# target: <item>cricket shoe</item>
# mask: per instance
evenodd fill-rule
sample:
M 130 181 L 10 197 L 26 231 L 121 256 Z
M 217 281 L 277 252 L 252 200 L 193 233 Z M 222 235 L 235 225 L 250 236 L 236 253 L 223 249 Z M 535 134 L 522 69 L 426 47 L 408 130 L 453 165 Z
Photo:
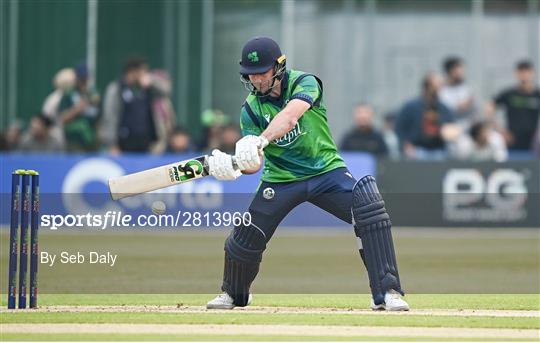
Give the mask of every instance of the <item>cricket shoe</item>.
M 377 310 L 398 311 L 409 311 L 409 307 L 408 303 L 404 301 L 399 293 L 393 290 L 389 290 L 385 295 L 385 299 L 384 303 L 376 305 L 372 297 L 370 306 L 372 310 Z
M 224 292 L 222 293 L 217 296 L 212 300 L 207 303 L 206 308 L 209 309 L 224 309 L 228 310 L 232 309 L 237 306 L 234 304 L 234 300 L 228 293 Z M 250 294 L 249 294 L 247 306 L 251 303 L 252 299 L 252 295 Z

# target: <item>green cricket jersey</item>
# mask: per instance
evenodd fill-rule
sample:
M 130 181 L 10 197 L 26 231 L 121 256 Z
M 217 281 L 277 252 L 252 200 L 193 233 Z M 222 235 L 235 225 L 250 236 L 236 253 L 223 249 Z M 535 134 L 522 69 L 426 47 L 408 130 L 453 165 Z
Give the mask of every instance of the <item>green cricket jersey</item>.
M 286 182 L 303 180 L 329 171 L 337 168 L 346 166 L 338 151 L 329 129 L 326 114 L 326 108 L 322 99 L 322 82 L 314 76 L 300 71 L 288 70 L 282 79 L 281 90 L 281 95 L 279 99 L 268 97 L 263 98 L 250 94 L 247 98 L 242 108 L 240 123 L 243 135 L 260 135 L 272 120 L 287 104 L 291 99 L 298 99 L 308 102 L 311 106 L 302 116 L 295 127 L 282 137 L 271 142 L 264 150 L 265 162 L 261 180 L 268 182 Z

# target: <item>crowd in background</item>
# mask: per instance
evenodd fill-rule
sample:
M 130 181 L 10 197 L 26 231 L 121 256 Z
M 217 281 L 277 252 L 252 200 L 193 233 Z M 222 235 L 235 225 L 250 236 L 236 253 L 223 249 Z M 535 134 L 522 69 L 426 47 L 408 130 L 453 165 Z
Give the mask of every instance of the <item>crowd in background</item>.
M 200 140 L 195 140 L 187 129 L 176 123 L 176 116 L 171 99 L 172 83 L 167 72 L 162 70 L 150 70 L 145 58 L 133 57 L 126 61 L 121 76 L 108 84 L 103 97 L 89 84 L 87 65 L 83 63 L 59 71 L 54 78 L 54 90 L 44 101 L 43 108 L 33 116 L 26 130 L 18 123 L 12 123 L 0 137 L 0 149 L 6 151 L 35 152 L 61 152 L 78 153 L 106 151 L 116 155 L 124 153 L 189 153 L 199 151 L 209 151 L 216 148 L 230 153 L 234 152 L 235 143 L 241 136 L 238 125 L 220 110 L 206 110 L 200 115 L 204 131 Z M 479 104 L 467 82 L 464 62 L 458 57 L 449 57 L 442 64 L 443 73 L 429 72 L 420 81 L 420 94 L 395 111 L 384 115 L 381 125 L 375 125 L 377 116 L 373 107 L 366 101 L 354 107 L 352 115 L 353 128 L 340 140 L 340 150 L 369 152 L 379 157 L 430 160 L 450 159 L 480 161 L 506 161 L 511 155 L 540 156 L 540 90 L 535 83 L 534 66 L 528 61 L 520 61 L 515 65 L 516 85 L 503 90 L 486 104 Z
M 374 121 L 375 116 L 373 107 L 367 103 L 361 103 L 354 108 L 353 113 L 354 128 L 346 134 L 341 143 L 341 149 L 345 151 L 366 151 L 382 157 L 422 160 L 441 160 L 448 159 L 482 161 L 506 161 L 509 157 L 528 158 L 540 155 L 540 90 L 535 83 L 534 67 L 531 62 L 524 60 L 517 63 L 515 67 L 515 85 L 503 90 L 485 105 L 477 102 L 471 89 L 467 84 L 464 62 L 458 57 L 449 57 L 442 63 L 444 77 L 435 72 L 428 72 L 421 81 L 420 94 L 407 102 L 400 108 L 394 112 L 386 114 L 380 129 L 376 128 Z
M 194 140 L 188 130 L 176 123 L 176 116 L 171 99 L 172 83 L 167 72 L 162 70 L 150 70 L 147 61 L 140 57 L 131 57 L 125 63 L 120 77 L 109 83 L 102 98 L 96 90 L 89 85 L 88 68 L 84 62 L 72 68 L 61 69 L 53 78 L 54 90 L 45 100 L 42 109 L 32 116 L 28 127 L 25 131 L 20 123 L 12 123 L 0 138 L 1 150 L 25 152 L 54 153 L 62 152 L 73 153 L 89 153 L 101 151 L 107 151 L 114 155 L 125 153 L 187 153 L 218 148 L 224 151 L 232 151 L 240 135 L 237 125 L 232 125 L 229 117 L 219 111 L 209 110 L 202 113 L 202 122 L 204 126 L 204 137 L 198 141 Z

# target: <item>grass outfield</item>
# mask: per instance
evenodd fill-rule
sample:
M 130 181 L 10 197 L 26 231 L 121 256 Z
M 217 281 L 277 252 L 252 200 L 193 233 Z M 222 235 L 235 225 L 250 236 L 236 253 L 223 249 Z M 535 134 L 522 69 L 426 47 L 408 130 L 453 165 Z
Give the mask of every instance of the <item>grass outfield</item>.
M 299 341 L 350 341 L 354 340 L 449 341 L 540 340 L 540 248 L 538 230 L 397 230 L 394 234 L 402 282 L 412 309 L 409 313 L 372 312 L 368 309 L 370 298 L 367 278 L 351 232 L 280 232 L 270 243 L 259 275 L 252 288 L 255 294 L 252 306 L 232 311 L 208 311 L 203 308 L 219 287 L 223 270 L 223 242 L 226 232 L 59 232 L 45 231 L 40 234 L 40 250 L 55 254 L 97 251 L 118 254 L 115 266 L 80 264 L 57 264 L 53 267 L 41 263 L 39 271 L 39 310 L 6 311 L 5 279 L 0 285 L 0 341 L 22 340 L 83 341 L 99 340 L 256 341 L 264 340 Z M 7 275 L 7 249 L 2 249 L 0 257 L 0 275 Z M 0 240 L 7 242 L 7 230 L 0 230 Z
M 406 299 L 414 309 L 442 309 L 501 310 L 540 310 L 540 295 L 536 294 L 407 294 Z M 189 305 L 202 306 L 216 294 L 67 294 L 40 294 L 39 299 L 39 306 L 85 306 L 158 305 Z M 254 294 L 253 306 L 299 307 L 316 308 L 366 309 L 370 300 L 370 295 L 364 294 L 355 295 L 351 294 L 334 295 L 322 294 Z M 3 294 L 0 303 L 3 308 L 7 306 L 7 295 Z
M 527 317 L 520 317 L 510 312 L 507 316 L 477 315 L 438 315 L 422 314 L 421 310 L 475 310 L 480 311 L 489 310 L 499 314 L 506 310 L 540 311 L 540 296 L 536 294 L 526 295 L 410 295 L 406 297 L 413 309 L 410 313 L 394 314 L 367 311 L 361 315 L 338 313 L 332 313 L 332 309 L 365 309 L 369 300 L 369 295 L 255 295 L 252 309 L 274 306 L 278 309 L 289 308 L 299 310 L 295 313 L 263 312 L 240 310 L 228 312 L 205 311 L 201 307 L 199 312 L 183 312 L 184 306 L 202 306 L 212 295 L 58 295 L 40 295 L 40 310 L 5 311 L 5 294 L 2 294 L 1 322 L 4 327 L 1 334 L 1 340 L 141 340 L 223 341 L 232 340 L 296 340 L 320 341 L 331 340 L 404 340 L 408 341 L 439 340 L 526 340 L 517 333 L 530 332 L 540 338 L 540 320 L 537 312 Z M 333 327 L 339 333 L 317 334 L 291 335 L 286 332 L 278 332 L 241 335 L 233 332 L 223 335 L 212 334 L 213 327 L 226 325 L 235 326 L 240 324 L 257 325 L 285 325 L 291 327 L 305 326 L 315 328 Z M 201 334 L 170 332 L 165 329 L 160 333 L 128 332 L 99 333 L 100 327 L 108 325 L 112 327 L 123 325 L 142 325 L 149 324 L 154 327 L 189 324 L 191 326 L 214 325 Z M 73 325 L 95 325 L 97 332 L 10 332 L 9 325 L 30 325 L 39 323 L 48 324 L 48 328 L 65 323 Z M 386 332 L 384 336 L 342 335 L 338 328 L 379 328 Z M 424 335 L 391 335 L 391 328 L 404 328 L 428 330 Z M 144 306 L 169 306 L 173 312 L 147 311 Z M 450 330 L 448 336 L 442 336 L 436 331 L 437 336 L 429 336 L 430 330 Z M 488 338 L 476 337 L 476 330 L 484 330 L 493 336 Z M 301 310 L 327 308 L 327 312 L 315 313 L 306 313 Z M 455 336 L 461 330 L 472 330 L 473 336 L 469 337 L 464 332 L 461 339 Z M 140 306 L 141 311 L 129 311 L 134 306 Z M 92 309 L 84 306 L 98 306 L 101 310 Z M 74 312 L 61 311 L 70 307 Z M 496 330 L 500 330 L 502 336 L 498 338 Z M 113 312 L 104 312 L 109 306 Z
M 116 312 L 110 313 L 90 312 L 82 313 L 26 313 L 8 314 L 4 324 L 21 323 L 108 323 L 117 324 L 121 323 L 144 324 L 277 324 L 351 326 L 412 327 L 480 328 L 538 329 L 540 325 L 536 317 L 527 318 L 478 316 L 472 317 L 415 315 L 393 316 L 390 321 L 386 316 L 378 314 L 369 315 L 327 314 L 313 314 L 299 313 L 295 314 L 267 313 L 201 313 L 197 314 L 189 313 L 150 313 Z
M 403 337 L 395 336 L 389 337 L 367 336 L 351 336 L 347 337 L 325 336 L 308 336 L 266 335 L 182 335 L 173 335 L 165 334 L 159 335 L 135 334 L 131 335 L 127 334 L 27 334 L 23 335 L 17 334 L 1 334 L 3 341 L 158 341 L 200 341 L 204 342 L 209 341 L 283 341 L 287 342 L 292 341 L 395 341 L 405 341 L 416 342 L 420 341 L 433 342 L 435 338 L 427 337 Z M 449 338 L 437 338 L 436 341 L 443 341 L 454 342 L 463 341 L 463 339 Z M 510 340 L 507 338 L 492 338 L 488 341 L 498 341 L 505 342 Z M 487 340 L 480 338 L 467 338 L 467 341 L 477 341 L 481 342 Z M 513 341 L 531 341 L 528 339 L 512 339 Z
M 180 294 L 215 293 L 219 288 L 223 271 L 223 244 L 227 231 L 136 231 L 132 232 L 98 231 L 40 231 L 40 251 L 57 255 L 55 265 L 39 264 L 39 288 L 41 293 L 54 294 Z M 407 293 L 422 294 L 525 294 L 540 293 L 540 237 L 537 230 L 484 230 L 450 229 L 439 230 L 398 228 L 393 232 L 402 285 Z M 330 229 L 326 231 L 278 231 L 266 250 L 260 272 L 252 288 L 257 294 L 356 294 L 369 293 L 367 274 L 359 256 L 353 231 Z M 61 252 L 88 255 L 90 251 L 114 254 L 118 256 L 114 265 L 82 263 L 59 263 Z M 2 249 L 0 256 L 0 275 L 8 275 L 8 249 Z M 0 230 L 0 241 L 9 242 L 8 230 Z M 0 291 L 5 292 L 5 284 L 0 284 Z

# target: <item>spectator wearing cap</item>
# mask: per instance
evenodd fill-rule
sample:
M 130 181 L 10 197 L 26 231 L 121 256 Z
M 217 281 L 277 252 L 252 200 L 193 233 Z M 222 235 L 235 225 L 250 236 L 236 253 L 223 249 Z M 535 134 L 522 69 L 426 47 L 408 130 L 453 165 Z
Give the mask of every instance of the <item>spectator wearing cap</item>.
M 378 156 L 386 156 L 388 152 L 386 144 L 381 134 L 374 128 L 373 121 L 374 114 L 373 109 L 370 105 L 363 103 L 354 107 L 353 114 L 354 128 L 346 134 L 341 144 L 340 149 L 344 151 L 361 151 L 371 153 Z
M 540 90 L 535 83 L 535 74 L 532 62 L 524 60 L 517 63 L 515 70 L 515 75 L 518 82 L 516 86 L 511 87 L 498 94 L 487 107 L 487 114 L 489 118 L 494 119 L 496 110 L 499 106 L 504 109 L 506 125 L 497 124 L 505 139 L 510 150 L 525 151 L 532 151 L 534 136 L 538 129 L 540 113 Z
M 55 136 L 51 134 L 51 128 L 53 124 L 52 120 L 43 113 L 39 113 L 31 118 L 29 131 L 25 133 L 19 146 L 18 150 L 22 152 L 29 152 L 52 153 L 62 152 L 63 148 L 62 144 Z
M 442 82 L 441 77 L 437 74 L 433 73 L 429 73 L 424 76 L 421 86 L 421 94 L 420 96 L 405 103 L 398 115 L 396 122 L 396 132 L 399 138 L 403 153 L 408 158 L 426 160 L 442 160 L 447 156 L 446 145 L 446 138 L 444 134 L 450 124 L 454 122 L 454 116 L 452 111 L 438 99 L 438 95 Z
M 445 74 L 445 81 L 438 94 L 440 101 L 450 109 L 453 111 L 456 117 L 456 121 L 466 129 L 472 124 L 474 112 L 474 101 L 472 91 L 466 82 L 465 69 L 462 59 L 458 57 L 450 57 L 444 60 L 443 67 Z
M 76 83 L 75 88 L 64 93 L 58 109 L 63 125 L 66 148 L 68 152 L 91 152 L 96 150 L 98 146 L 96 128 L 99 112 L 99 104 L 100 100 L 99 95 L 95 90 L 89 88 L 88 81 L 88 71 L 85 63 L 81 63 L 75 67 L 76 79 Z

